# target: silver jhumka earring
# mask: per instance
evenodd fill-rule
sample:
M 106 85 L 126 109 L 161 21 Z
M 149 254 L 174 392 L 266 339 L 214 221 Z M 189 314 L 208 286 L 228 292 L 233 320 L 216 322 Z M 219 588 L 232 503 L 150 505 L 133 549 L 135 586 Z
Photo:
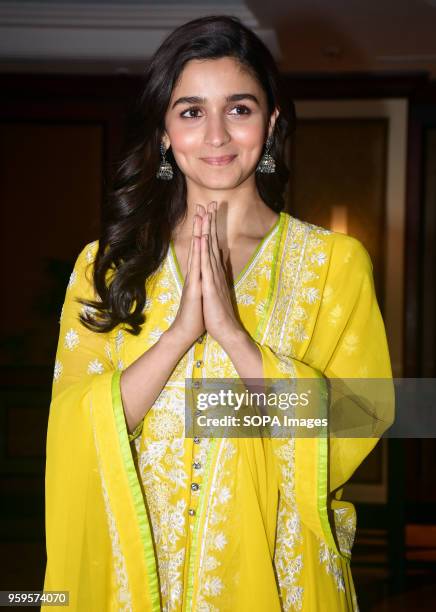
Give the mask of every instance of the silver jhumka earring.
M 156 176 L 158 179 L 165 180 L 171 180 L 173 177 L 173 169 L 171 164 L 166 158 L 166 150 L 162 141 L 160 144 L 160 152 L 162 157 Z
M 273 139 L 271 135 L 269 135 L 265 144 L 265 151 L 260 160 L 256 169 L 256 172 L 263 173 L 272 174 L 270 173 L 275 173 L 276 168 L 276 164 L 274 159 L 270 153 L 271 145 L 272 147 Z

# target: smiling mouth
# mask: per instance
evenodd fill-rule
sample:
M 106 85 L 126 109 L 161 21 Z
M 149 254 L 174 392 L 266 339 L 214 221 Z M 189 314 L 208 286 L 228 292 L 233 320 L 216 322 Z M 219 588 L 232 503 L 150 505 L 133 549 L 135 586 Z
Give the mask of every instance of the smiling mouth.
M 226 165 L 233 161 L 236 157 L 236 155 L 225 155 L 227 156 L 213 157 L 204 157 L 200 158 L 201 160 L 210 165 L 214 165 L 219 166 Z

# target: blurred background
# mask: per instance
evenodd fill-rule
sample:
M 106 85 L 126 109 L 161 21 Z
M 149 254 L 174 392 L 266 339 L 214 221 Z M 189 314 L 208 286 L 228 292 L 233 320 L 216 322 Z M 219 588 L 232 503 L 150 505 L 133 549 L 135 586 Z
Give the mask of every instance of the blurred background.
M 142 75 L 148 58 L 171 29 L 195 17 L 223 13 L 237 16 L 260 35 L 275 56 L 297 110 L 298 128 L 289 148 L 291 179 L 287 193 L 287 211 L 301 219 L 352 235 L 361 240 L 371 254 L 379 303 L 385 320 L 395 376 L 436 377 L 436 285 L 434 281 L 436 253 L 436 0 L 279 0 L 175 2 L 169 0 L 89 1 L 0 1 L 0 126 L 1 276 L 3 284 L 0 348 L 1 405 L 0 412 L 0 525 L 1 589 L 42 589 L 45 564 L 44 523 L 44 482 L 45 440 L 60 309 L 75 258 L 86 243 L 98 237 L 101 208 L 122 143 L 125 117 L 142 88 Z M 361 611 L 436 610 L 436 442 L 430 439 L 383 440 L 356 473 L 343 496 L 357 503 L 358 528 L 352 563 Z

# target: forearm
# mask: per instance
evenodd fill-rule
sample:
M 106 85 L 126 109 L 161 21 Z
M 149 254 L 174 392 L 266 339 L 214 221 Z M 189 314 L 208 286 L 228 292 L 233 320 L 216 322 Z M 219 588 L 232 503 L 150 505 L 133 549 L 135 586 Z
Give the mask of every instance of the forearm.
M 169 329 L 161 335 L 159 339 L 154 345 L 123 371 L 120 381 L 121 394 L 126 421 L 129 432 L 132 432 L 148 412 L 163 388 L 178 362 L 189 347 L 186 342 L 173 330 Z

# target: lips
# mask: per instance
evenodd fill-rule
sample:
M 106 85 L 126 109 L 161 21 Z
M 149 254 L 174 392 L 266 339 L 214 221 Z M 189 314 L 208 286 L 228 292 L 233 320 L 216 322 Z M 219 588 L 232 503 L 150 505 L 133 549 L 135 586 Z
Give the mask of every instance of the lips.
M 219 166 L 226 165 L 232 162 L 236 157 L 236 155 L 225 155 L 227 156 L 211 157 L 204 157 L 200 158 L 201 160 L 210 165 Z

